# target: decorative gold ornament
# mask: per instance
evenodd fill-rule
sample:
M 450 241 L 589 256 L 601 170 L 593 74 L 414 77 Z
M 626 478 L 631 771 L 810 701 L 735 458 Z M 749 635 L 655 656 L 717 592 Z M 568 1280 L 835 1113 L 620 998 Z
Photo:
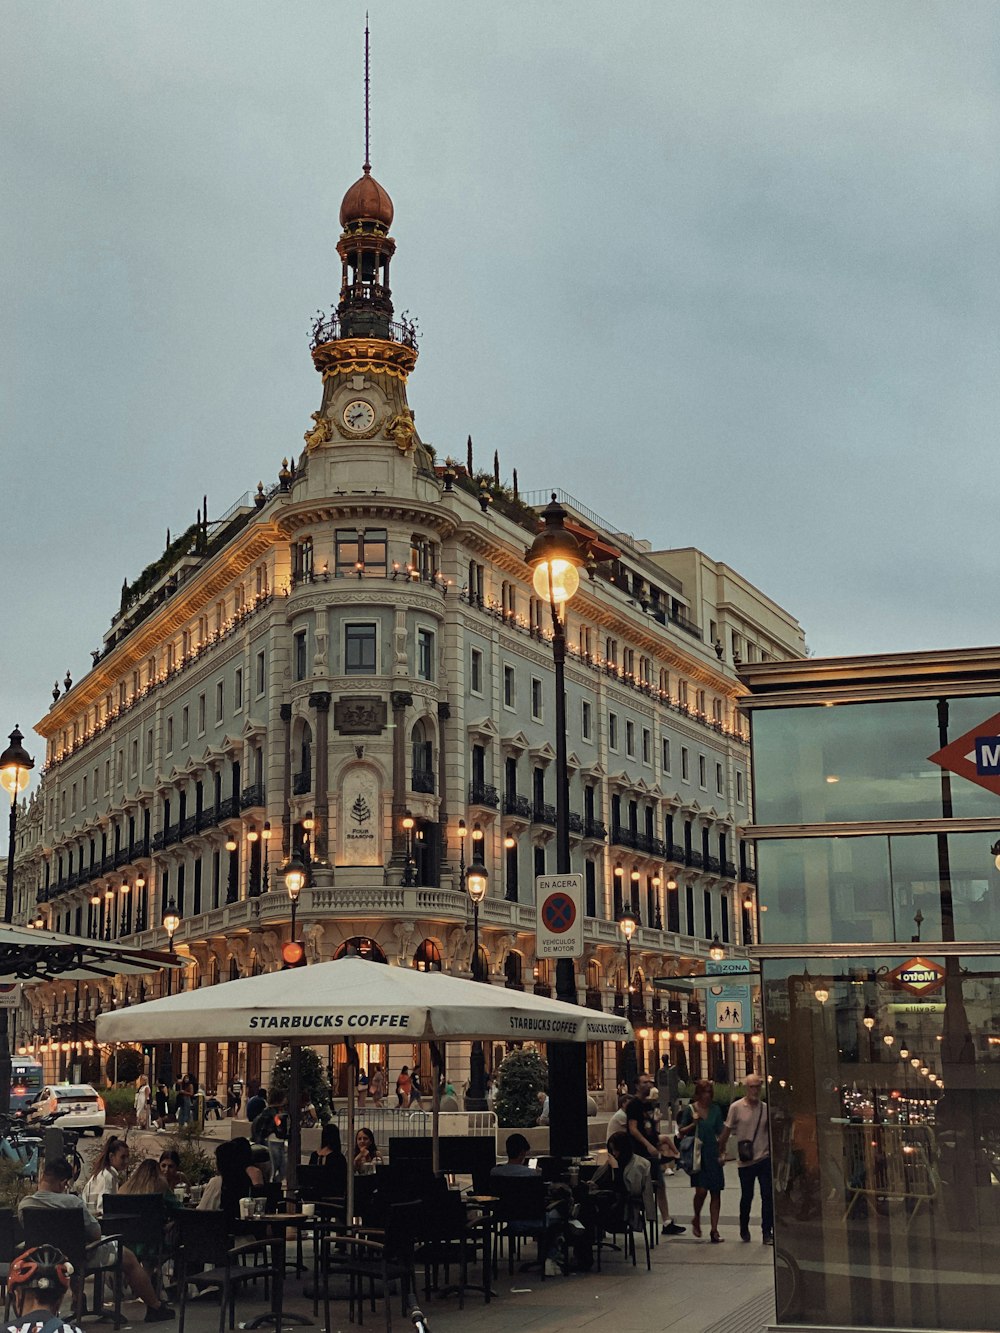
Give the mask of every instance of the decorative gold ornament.
M 334 375 L 373 374 L 386 374 L 404 381 L 416 363 L 418 352 L 414 346 L 385 339 L 359 338 L 336 339 L 316 346 L 312 353 L 315 366 L 323 375 L 324 380 Z
M 317 411 L 312 414 L 314 426 L 305 432 L 304 438 L 307 447 L 310 451 L 332 441 L 332 430 L 330 420 Z
M 415 435 L 414 414 L 410 408 L 404 407 L 386 424 L 385 433 L 393 440 L 401 453 L 406 454 L 414 447 Z

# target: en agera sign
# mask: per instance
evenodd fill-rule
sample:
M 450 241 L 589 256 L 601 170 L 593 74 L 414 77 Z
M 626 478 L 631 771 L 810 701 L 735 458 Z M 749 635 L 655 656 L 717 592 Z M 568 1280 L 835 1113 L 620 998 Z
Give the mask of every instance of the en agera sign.
M 888 980 L 897 986 L 917 996 L 925 996 L 937 992 L 944 983 L 945 970 L 940 964 L 922 957 L 916 957 L 900 965 L 888 973 Z

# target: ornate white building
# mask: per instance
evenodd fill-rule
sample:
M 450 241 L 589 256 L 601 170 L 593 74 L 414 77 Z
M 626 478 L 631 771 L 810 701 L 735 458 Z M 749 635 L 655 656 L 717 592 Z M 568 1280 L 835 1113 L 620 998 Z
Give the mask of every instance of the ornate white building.
M 189 962 L 182 984 L 193 988 L 279 966 L 291 919 L 279 866 L 294 849 L 311 862 L 297 920 L 311 962 L 352 950 L 402 966 L 437 967 L 465 976 L 473 969 L 470 908 L 460 878 L 460 858 L 483 860 L 491 880 L 481 913 L 479 970 L 493 984 L 549 989 L 554 978 L 533 953 L 534 875 L 554 870 L 553 667 L 545 609 L 534 597 L 524 557 L 547 495 L 520 496 L 494 473 L 438 459 L 417 433 L 406 390 L 418 355 L 413 325 L 393 321 L 389 282 L 393 204 L 366 167 L 341 205 L 342 294 L 335 313 L 315 325 L 312 354 L 323 392 L 299 456 L 215 521 L 199 519 L 129 586 L 90 670 L 75 684 L 68 676 L 37 728 L 45 743 L 44 779 L 19 827 L 17 914 L 60 930 L 165 946 L 161 917 L 172 902 L 182 918 L 174 944 Z M 586 956 L 577 964 L 580 1002 L 622 1008 L 628 991 L 617 913 L 629 899 L 642 922 L 633 942 L 633 1010 L 648 1064 L 671 1042 L 702 1068 L 706 1041 L 696 1009 L 653 998 L 650 977 L 699 970 L 714 934 L 734 949 L 750 941 L 754 876 L 740 840 L 749 802 L 748 745 L 737 711 L 739 662 L 803 655 L 799 624 L 731 569 L 694 550 L 660 550 L 619 531 L 561 491 L 559 495 L 593 560 L 568 613 L 568 733 L 573 867 L 586 876 Z M 33 987 L 21 1034 L 55 1077 L 77 1063 L 98 1009 L 158 994 L 163 979 Z M 174 1071 L 192 1069 L 209 1088 L 260 1074 L 260 1050 L 196 1045 L 172 1052 Z M 591 1088 L 614 1087 L 615 1050 L 594 1046 L 587 1063 Z M 740 1071 L 750 1050 L 742 1041 L 725 1053 Z M 395 1052 L 393 1063 L 424 1064 L 423 1052 Z M 372 1046 L 361 1062 L 385 1061 L 386 1051 Z

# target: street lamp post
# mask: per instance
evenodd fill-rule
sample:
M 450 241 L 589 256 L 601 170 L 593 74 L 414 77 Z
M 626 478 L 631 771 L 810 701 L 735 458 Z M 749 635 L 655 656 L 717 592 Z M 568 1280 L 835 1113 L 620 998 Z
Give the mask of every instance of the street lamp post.
M 283 872 L 285 885 L 291 905 L 290 939 L 293 943 L 296 938 L 296 916 L 298 900 L 307 880 L 307 873 L 305 863 L 297 857 L 293 855 L 285 864 Z
M 0 784 L 10 794 L 9 833 L 4 905 L 4 924 L 10 924 L 13 918 L 16 835 L 19 794 L 27 787 L 34 762 L 23 746 L 23 737 L 16 725 L 9 737 L 10 744 L 0 756 Z M 0 1114 L 9 1114 L 12 1065 L 9 1038 L 9 1010 L 0 1009 Z
M 415 821 L 410 810 L 406 808 L 402 821 L 402 826 L 405 836 L 405 860 L 403 878 L 402 882 L 404 886 L 413 886 L 416 882 L 415 869 L 413 857 L 413 832 L 415 825 Z
M 464 876 L 465 886 L 473 905 L 473 962 L 472 971 L 473 979 L 479 980 L 479 905 L 485 897 L 488 889 L 488 873 L 484 864 L 474 859 Z M 477 1041 L 472 1044 L 470 1059 L 470 1079 L 466 1110 L 487 1110 L 485 1078 L 485 1060 L 483 1042 Z
M 626 956 L 626 1017 L 631 1024 L 632 1018 L 632 984 L 631 941 L 638 924 L 637 920 L 630 907 L 625 906 L 619 916 L 618 925 L 625 942 Z M 635 1039 L 625 1044 L 622 1063 L 622 1075 L 626 1082 L 631 1093 L 635 1091 L 638 1075 L 638 1063 Z
M 524 556 L 533 571 L 533 585 L 538 596 L 549 602 L 552 622 L 555 678 L 556 818 L 557 874 L 571 874 L 569 831 L 569 781 L 567 757 L 565 668 L 566 646 L 565 608 L 579 587 L 579 568 L 584 562 L 584 552 L 576 538 L 565 527 L 566 512 L 552 492 L 552 501 L 541 514 L 544 526 Z M 584 1044 L 554 1043 L 549 1044 L 550 1150 L 554 1156 L 565 1158 L 582 1157 L 588 1153 L 586 1051 Z M 568 1003 L 578 1003 L 575 959 L 559 958 L 556 968 L 556 998 Z
M 182 918 L 172 897 L 162 915 L 161 923 L 168 936 L 169 953 L 172 959 L 176 957 L 174 945 L 174 937 Z M 173 1061 L 172 1043 L 167 1043 L 167 1059 L 165 1069 L 161 1067 L 160 1074 L 169 1087 L 173 1080 Z M 168 967 L 167 972 L 167 996 L 172 995 L 172 985 L 173 967 Z

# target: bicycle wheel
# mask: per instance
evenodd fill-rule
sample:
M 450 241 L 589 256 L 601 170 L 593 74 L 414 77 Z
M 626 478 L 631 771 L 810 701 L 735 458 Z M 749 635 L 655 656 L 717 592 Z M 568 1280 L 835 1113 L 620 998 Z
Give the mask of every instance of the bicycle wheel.
M 776 1248 L 774 1252 L 775 1272 L 775 1299 L 776 1317 L 779 1322 L 796 1317 L 800 1314 L 801 1291 L 801 1273 L 796 1262 L 787 1250 Z

